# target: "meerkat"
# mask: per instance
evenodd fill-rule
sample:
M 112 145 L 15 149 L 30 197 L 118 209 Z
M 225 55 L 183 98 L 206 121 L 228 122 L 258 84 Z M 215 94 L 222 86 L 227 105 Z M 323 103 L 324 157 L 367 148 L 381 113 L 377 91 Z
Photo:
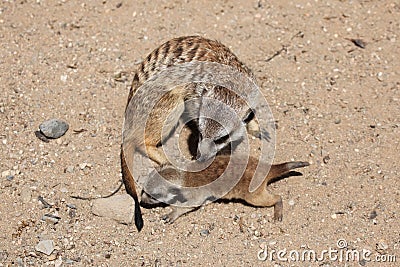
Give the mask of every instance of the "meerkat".
M 127 193 L 132 196 L 136 205 L 138 198 L 133 177 L 127 166 L 132 166 L 134 151 L 139 152 L 161 166 L 168 164 L 168 160 L 164 154 L 158 147 L 163 144 L 175 128 L 183 114 L 187 114 L 196 119 L 199 135 L 198 151 L 199 155 L 198 160 L 203 161 L 213 157 L 231 142 L 239 140 L 246 134 L 241 126 L 246 125 L 248 133 L 258 137 L 262 135 L 254 116 L 254 110 L 232 90 L 216 85 L 204 83 L 189 83 L 170 88 L 157 103 L 145 122 L 139 109 L 147 105 L 152 95 L 141 94 L 137 91 L 142 85 L 162 72 L 174 66 L 194 62 L 210 62 L 229 66 L 255 83 L 255 78 L 251 70 L 247 67 L 225 46 L 219 42 L 198 36 L 186 36 L 169 40 L 154 50 L 139 64 L 134 76 L 125 111 L 123 138 L 123 144 L 121 148 L 121 163 L 123 179 Z M 240 123 L 233 123 L 232 117 L 219 114 L 226 126 L 207 118 L 203 118 L 198 114 L 201 107 L 202 96 L 218 100 L 232 108 L 240 119 Z M 143 226 L 143 222 L 140 209 L 135 207 L 135 224 L 139 231 Z M 141 132 L 137 130 L 137 124 L 146 123 L 144 138 Z M 194 79 L 198 78 L 196 74 L 188 73 Z M 131 104 L 131 109 L 127 108 Z
M 199 187 L 209 184 L 221 176 L 225 172 L 230 159 L 235 166 L 247 163 L 243 158 L 221 155 L 216 157 L 213 163 L 205 169 L 199 172 L 192 172 L 180 171 L 170 166 L 166 166 L 160 170 L 159 175 L 174 184 L 169 188 L 159 188 L 156 183 L 150 187 L 151 192 L 142 191 L 141 196 L 141 205 L 153 205 L 162 202 L 171 204 L 172 212 L 162 217 L 165 221 L 171 223 L 184 214 L 199 208 L 184 205 L 189 198 L 197 198 L 205 204 L 211 200 L 215 200 L 212 194 L 222 192 L 218 185 L 211 190 L 203 191 Z M 260 207 L 274 207 L 274 219 L 281 222 L 283 215 L 283 207 L 282 198 L 278 195 L 274 195 L 267 190 L 267 185 L 272 181 L 288 173 L 294 169 L 309 166 L 309 162 L 302 162 L 298 161 L 272 165 L 268 174 L 259 188 L 253 192 L 249 192 L 248 188 L 251 180 L 257 167 L 258 160 L 253 157 L 250 157 L 243 174 L 235 186 L 219 199 L 228 200 L 241 200 L 253 206 Z M 186 187 L 199 188 L 187 197 L 181 187 Z M 238 175 L 239 168 L 235 167 L 229 171 L 228 176 L 233 176 Z M 149 182 L 153 181 L 150 176 Z

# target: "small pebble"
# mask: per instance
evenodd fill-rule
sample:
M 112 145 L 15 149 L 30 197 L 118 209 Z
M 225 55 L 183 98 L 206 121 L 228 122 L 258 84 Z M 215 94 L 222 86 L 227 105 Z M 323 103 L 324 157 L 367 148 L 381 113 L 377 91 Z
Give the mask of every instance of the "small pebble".
M 69 166 L 65 169 L 65 173 L 72 173 L 74 170 L 74 166 Z
M 68 75 L 61 75 L 60 78 L 61 81 L 65 83 L 67 81 Z
M 365 266 L 367 262 L 366 261 L 365 259 L 360 259 L 359 264 L 361 266 Z
M 17 265 L 22 267 L 25 266 L 22 258 L 19 257 L 15 260 L 17 261 Z
M 4 178 L 8 177 L 8 176 L 12 175 L 11 172 L 11 170 L 5 170 L 7 171 L 3 171 L 1 174 L 1 177 Z
M 56 254 L 51 254 L 48 258 L 49 261 L 53 261 L 56 260 L 57 256 Z
M 379 243 L 376 244 L 376 249 L 379 251 L 383 251 L 387 250 L 389 246 L 387 245 L 385 241 L 381 240 L 380 239 Z
M 55 259 L 54 265 L 55 263 L 55 267 L 61 267 L 63 262 L 62 263 L 62 259 L 60 256 L 56 261 Z
M 79 168 L 82 170 L 86 168 L 87 167 L 87 163 L 81 163 L 80 165 L 79 163 Z
M 291 199 L 291 200 L 288 201 L 288 205 L 293 206 L 295 203 L 295 201 Z
M 30 202 L 32 197 L 31 193 L 31 189 L 29 188 L 22 188 L 22 190 L 20 194 L 22 200 L 22 204 L 23 203 L 25 204 Z
M 377 216 L 377 212 L 374 210 L 370 213 L 369 218 L 371 220 L 372 220 L 376 218 Z
M 8 258 L 8 253 L 5 251 L 0 251 L 0 261 L 3 262 Z
M 358 47 L 363 48 L 361 49 L 365 49 L 366 45 L 366 42 L 361 39 L 350 39 L 351 42 Z
M 72 209 L 76 209 L 76 206 L 73 204 L 66 204 L 67 207 Z
M 383 81 L 384 81 L 383 73 L 382 72 L 378 72 L 377 75 L 376 74 L 378 80 L 382 82 Z
M 51 240 L 42 240 L 35 246 L 35 250 L 39 252 L 43 253 L 47 255 L 50 255 L 54 250 L 54 242 Z
M 48 223 L 57 224 L 61 218 L 58 216 L 50 214 L 44 214 L 41 219 L 42 220 L 48 222 Z
M 61 189 L 60 187 L 60 192 L 63 193 L 67 193 L 68 191 L 68 189 L 64 187 L 62 187 Z
M 200 231 L 200 235 L 204 237 L 209 235 L 210 233 L 208 229 L 204 229 Z
M 50 119 L 40 124 L 39 128 L 41 133 L 48 138 L 52 138 L 54 139 L 58 138 L 62 136 L 68 131 L 69 127 L 69 125 L 64 121 L 56 119 Z
M 132 222 L 134 215 L 134 202 L 132 198 L 127 194 L 117 195 L 106 198 L 95 199 L 93 202 L 92 213 L 98 216 L 110 218 L 120 223 L 125 224 L 129 224 Z

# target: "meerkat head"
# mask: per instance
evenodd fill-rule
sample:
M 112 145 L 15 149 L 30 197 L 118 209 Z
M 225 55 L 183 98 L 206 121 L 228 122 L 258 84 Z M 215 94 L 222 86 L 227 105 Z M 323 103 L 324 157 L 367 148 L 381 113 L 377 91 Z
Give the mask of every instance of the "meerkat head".
M 246 133 L 246 124 L 255 117 L 253 110 L 249 107 L 245 101 L 232 91 L 222 87 L 217 86 L 206 92 L 204 96 L 212 100 L 202 100 L 198 124 L 200 133 L 198 147 L 198 161 L 205 161 L 213 157 L 222 149 L 232 142 L 242 139 Z

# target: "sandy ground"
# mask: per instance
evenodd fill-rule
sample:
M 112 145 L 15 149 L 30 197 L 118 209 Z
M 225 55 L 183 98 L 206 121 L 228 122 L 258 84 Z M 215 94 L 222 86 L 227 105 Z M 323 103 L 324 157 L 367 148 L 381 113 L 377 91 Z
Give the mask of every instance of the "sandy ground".
M 20 0 L 0 2 L 0 115 L 1 127 L 0 198 L 0 266 L 194 266 L 359 266 L 396 266 L 400 260 L 399 130 L 400 122 L 400 5 L 398 1 L 221 1 L 217 3 L 209 1 L 32 1 Z M 119 151 L 125 103 L 135 64 L 161 43 L 173 37 L 196 34 L 219 40 L 231 48 L 254 72 L 278 124 L 275 162 L 294 160 L 310 161 L 312 165 L 301 170 L 302 176 L 291 177 L 272 184 L 269 190 L 282 196 L 284 203 L 284 220 L 278 223 L 272 221 L 273 209 L 249 207 L 239 203 L 213 203 L 185 216 L 172 225 L 165 224 L 159 219 L 169 208 L 143 209 L 145 225 L 140 233 L 133 227 L 91 214 L 90 202 L 73 199 L 70 195 L 98 196 L 109 193 L 120 181 Z M 36 138 L 34 133 L 41 122 L 54 117 L 66 120 L 71 128 L 62 138 L 45 143 Z M 287 261 L 289 251 L 314 251 L 319 255 L 325 250 L 338 250 L 318 261 Z M 43 239 L 53 240 L 56 250 L 49 256 L 35 250 L 35 246 Z M 366 260 L 345 260 L 344 252 L 370 251 Z M 56 225 L 40 220 L 46 213 L 55 214 L 61 218 Z M 365 43 L 365 48 L 357 47 L 350 39 L 362 39 Z M 52 208 L 44 208 L 38 196 L 53 204 Z M 283 250 L 279 257 L 271 251 Z M 266 253 L 259 253 L 262 247 L 267 247 Z M 265 262 L 257 258 L 267 255 Z M 377 263 L 379 259 L 393 262 Z

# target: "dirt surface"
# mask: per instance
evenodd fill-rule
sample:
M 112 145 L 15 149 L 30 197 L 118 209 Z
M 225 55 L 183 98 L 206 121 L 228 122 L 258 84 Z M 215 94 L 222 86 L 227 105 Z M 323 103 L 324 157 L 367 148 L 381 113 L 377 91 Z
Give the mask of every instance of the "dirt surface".
M 0 8 L 0 87 L 1 152 L 0 209 L 0 266 L 176 266 L 359 266 L 397 266 L 400 259 L 399 131 L 400 121 L 400 6 L 398 1 L 227 1 L 216 3 L 209 1 L 19 1 L 1 1 Z M 271 185 L 270 191 L 282 196 L 284 203 L 284 217 L 282 222 L 273 222 L 273 208 L 256 208 L 237 203 L 213 203 L 181 218 L 173 225 L 164 224 L 160 218 L 169 208 L 143 209 L 145 226 L 139 234 L 133 225 L 125 225 L 92 214 L 90 201 L 75 200 L 70 195 L 98 196 L 110 193 L 120 182 L 119 152 L 124 109 L 134 66 L 153 49 L 172 37 L 194 34 L 220 40 L 254 71 L 261 89 L 268 101 L 278 125 L 275 162 L 294 160 L 310 161 L 313 165 L 300 170 L 303 175 L 281 180 Z M 71 127 L 65 136 L 47 143 L 40 140 L 34 134 L 41 122 L 53 118 L 64 119 Z M 326 254 L 318 261 L 286 261 L 289 251 L 314 251 L 319 255 L 329 249 L 342 252 L 342 260 Z M 47 239 L 54 242 L 55 250 L 49 256 L 35 250 L 38 241 Z M 343 252 L 364 250 L 372 252 L 367 259 L 346 261 Z M 53 214 L 61 218 L 55 225 L 40 219 L 45 214 Z M 268 257 L 264 262 L 257 258 L 261 247 L 267 247 Z M 46 209 L 37 196 L 42 197 L 53 206 Z M 272 251 L 286 250 L 279 259 Z M 398 262 L 376 263 L 379 259 Z

